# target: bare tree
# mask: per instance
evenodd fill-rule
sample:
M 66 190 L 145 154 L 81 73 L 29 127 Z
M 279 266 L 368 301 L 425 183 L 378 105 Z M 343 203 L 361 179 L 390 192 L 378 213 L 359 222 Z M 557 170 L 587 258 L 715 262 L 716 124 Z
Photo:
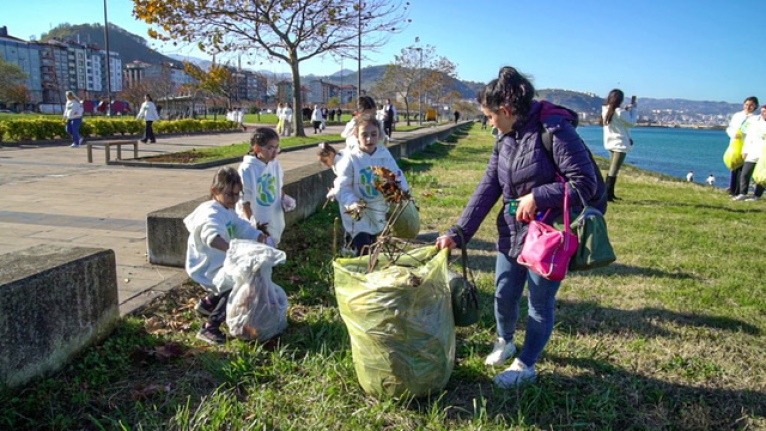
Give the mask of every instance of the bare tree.
M 406 14 L 408 4 L 395 0 L 373 0 L 353 2 L 346 0 L 223 0 L 201 2 L 197 0 L 134 0 L 134 16 L 154 26 L 149 32 L 149 36 L 161 40 L 175 40 L 195 44 L 208 54 L 229 53 L 256 54 L 285 62 L 290 66 L 293 84 L 293 106 L 297 109 L 302 106 L 299 66 L 301 62 L 326 53 L 345 55 L 360 46 L 367 50 L 382 46 L 390 35 L 407 23 Z M 302 122 L 294 121 L 296 136 L 305 136 Z

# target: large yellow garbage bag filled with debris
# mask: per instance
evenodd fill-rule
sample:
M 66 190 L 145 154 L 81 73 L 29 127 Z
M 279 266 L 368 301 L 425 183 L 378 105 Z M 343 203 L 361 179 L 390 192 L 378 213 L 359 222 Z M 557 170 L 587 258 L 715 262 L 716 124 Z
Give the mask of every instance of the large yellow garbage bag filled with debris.
M 455 345 L 455 329 L 451 307 L 447 268 L 448 250 L 439 250 L 433 246 L 416 249 L 396 258 L 379 254 L 375 267 L 368 272 L 370 256 L 337 259 L 333 262 L 336 295 L 340 312 L 350 336 L 353 360 L 359 383 L 366 392 L 377 397 L 421 396 L 440 391 L 447 383 L 454 367 Z

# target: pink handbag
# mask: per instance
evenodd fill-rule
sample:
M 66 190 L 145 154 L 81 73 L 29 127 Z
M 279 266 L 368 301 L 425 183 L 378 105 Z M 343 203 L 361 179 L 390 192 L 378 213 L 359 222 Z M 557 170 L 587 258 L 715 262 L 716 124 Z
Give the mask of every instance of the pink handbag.
M 540 220 L 534 220 L 529 223 L 528 230 L 522 250 L 517 260 L 518 263 L 527 267 L 532 271 L 551 281 L 560 281 L 565 278 L 570 260 L 577 250 L 578 246 L 578 237 L 571 232 L 567 183 L 565 181 L 564 194 L 564 205 L 563 210 L 565 231 L 560 231 Z M 550 209 L 543 218 L 548 215 Z

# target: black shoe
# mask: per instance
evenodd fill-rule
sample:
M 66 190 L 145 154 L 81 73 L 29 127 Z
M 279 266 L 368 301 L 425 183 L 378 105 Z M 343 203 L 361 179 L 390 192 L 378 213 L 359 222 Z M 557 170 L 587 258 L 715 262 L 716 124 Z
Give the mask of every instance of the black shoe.
M 143 139 L 138 141 L 141 141 L 139 142 L 146 144 L 147 142 L 148 141 Z
M 157 140 L 151 140 L 153 141 L 149 141 L 149 143 L 153 143 L 152 144 L 157 142 L 155 141 Z
M 195 307 L 195 311 L 201 315 L 205 316 L 209 316 L 213 312 L 217 305 L 217 301 L 212 301 L 209 297 L 201 298 Z
M 211 326 L 211 327 L 204 326 L 197 334 L 196 337 L 198 339 L 212 345 L 220 345 L 226 343 L 226 335 L 219 329 L 221 328 Z

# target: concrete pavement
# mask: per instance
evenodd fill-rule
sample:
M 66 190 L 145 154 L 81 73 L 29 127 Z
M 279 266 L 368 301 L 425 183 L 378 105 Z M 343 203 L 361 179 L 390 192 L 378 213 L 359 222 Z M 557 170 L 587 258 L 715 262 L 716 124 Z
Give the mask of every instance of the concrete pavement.
M 183 269 L 148 264 L 146 249 L 146 217 L 148 213 L 205 196 L 217 167 L 205 169 L 175 169 L 143 168 L 104 164 L 103 147 L 94 147 L 94 163 L 87 163 L 86 149 L 66 146 L 47 145 L 43 146 L 0 147 L 0 254 L 17 251 L 36 245 L 71 245 L 113 249 L 116 255 L 120 310 L 121 315 L 127 314 L 159 295 L 185 281 L 188 277 Z M 250 140 L 252 127 L 248 127 L 249 132 L 244 132 L 166 137 L 159 136 L 156 144 L 139 144 L 139 157 L 199 148 L 223 146 Z M 285 171 L 317 162 L 316 148 L 285 152 L 278 157 Z M 340 133 L 344 126 L 328 126 L 327 134 Z M 132 157 L 132 147 L 124 147 L 123 158 Z M 408 134 L 394 131 L 394 138 Z

